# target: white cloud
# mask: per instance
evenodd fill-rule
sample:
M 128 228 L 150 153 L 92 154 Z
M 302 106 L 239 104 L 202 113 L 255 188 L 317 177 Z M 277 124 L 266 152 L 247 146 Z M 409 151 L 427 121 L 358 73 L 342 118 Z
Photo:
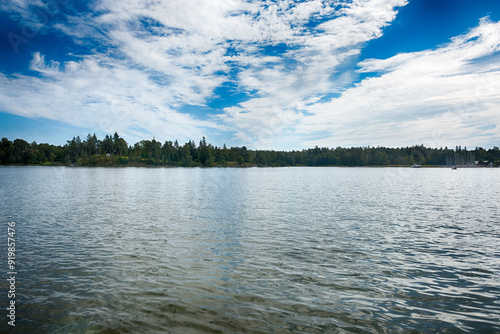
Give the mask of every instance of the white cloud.
M 298 3 L 289 0 L 272 3 L 267 1 L 221 0 L 185 0 L 158 2 L 127 0 L 104 0 L 94 3 L 93 12 L 69 15 L 64 22 L 54 22 L 52 27 L 74 38 L 75 42 L 84 45 L 94 42 L 98 51 L 92 56 L 81 56 L 81 61 L 60 63 L 54 60 L 45 60 L 42 54 L 34 53 L 29 69 L 39 72 L 38 76 L 19 75 L 14 77 L 2 76 L 2 83 L 23 93 L 23 100 L 6 97 L 4 107 L 8 112 L 34 117 L 46 117 L 89 128 L 98 124 L 107 131 L 116 130 L 126 133 L 137 127 L 146 128 L 158 137 L 164 136 L 184 138 L 204 134 L 208 128 L 233 131 L 238 139 L 263 145 L 286 132 L 304 116 L 299 109 L 317 95 L 327 94 L 340 85 L 331 78 L 336 68 L 347 59 L 358 54 L 360 44 L 380 35 L 381 29 L 392 21 L 397 13 L 395 7 L 405 5 L 407 0 L 339 1 L 325 1 L 315 0 Z M 226 81 L 233 81 L 242 92 L 251 92 L 255 98 L 230 108 L 213 121 L 202 121 L 176 110 L 184 104 L 203 105 L 214 96 L 214 90 Z M 29 15 L 28 2 L 18 0 L 5 10 Z M 289 52 L 267 55 L 262 48 L 286 44 Z M 307 27 L 311 20 L 317 20 L 318 27 Z M 236 70 L 236 76 L 229 75 L 232 70 Z M 119 115 L 122 109 L 126 110 L 126 115 Z
M 29 65 L 38 74 L 0 74 L 0 97 L 5 111 L 28 117 L 40 117 L 58 120 L 89 129 L 98 128 L 105 132 L 116 131 L 131 138 L 144 139 L 146 130 L 159 139 L 195 139 L 212 132 L 233 133 L 233 144 L 259 148 L 270 148 L 291 143 L 304 147 L 322 144 L 326 146 L 427 144 L 433 146 L 465 143 L 470 136 L 482 142 L 497 140 L 499 120 L 494 108 L 499 102 L 499 80 L 496 54 L 499 50 L 500 29 L 498 24 L 483 20 L 478 27 L 437 49 L 397 55 L 388 59 L 370 59 L 359 63 L 359 73 L 375 73 L 374 77 L 366 79 L 351 87 L 354 75 L 352 67 L 365 43 L 381 36 L 384 28 L 395 19 L 399 7 L 407 5 L 408 0 L 313 0 L 297 3 L 287 0 L 277 2 L 233 0 L 173 0 L 169 1 L 103 0 L 94 3 L 93 12 L 66 16 L 66 21 L 54 20 L 51 27 L 73 38 L 76 44 L 96 46 L 94 55 L 76 55 L 75 61 L 63 61 L 35 52 Z M 226 108 L 217 116 L 200 117 L 180 109 L 184 105 L 204 105 L 216 97 L 214 91 L 229 81 L 249 99 Z M 16 0 L 0 8 L 29 20 L 33 15 L 26 1 Z
M 44 3 L 40 0 L 35 0 L 31 1 L 25 0 L 13 0 L 0 3 L 0 10 L 10 12 L 14 17 L 20 21 L 22 21 L 24 25 L 28 25 L 32 29 L 40 29 L 43 25 L 42 19 L 46 16 L 42 17 L 40 11 L 42 9 L 50 11 L 49 7 Z M 40 9 L 34 12 L 32 9 L 34 7 Z
M 320 24 L 316 28 L 304 31 L 304 26 L 298 26 L 281 41 L 298 46 L 286 53 L 280 61 L 268 66 L 253 66 L 241 72 L 238 79 L 239 86 L 248 91 L 258 91 L 256 99 L 226 109 L 225 114 L 220 116 L 220 120 L 236 129 L 236 135 L 242 142 L 251 143 L 260 147 L 268 147 L 274 145 L 280 136 L 287 136 L 304 117 L 300 109 L 304 109 L 305 102 L 315 97 L 339 91 L 339 87 L 345 83 L 345 76 L 335 76 L 337 68 L 353 57 L 357 56 L 363 43 L 380 36 L 383 28 L 395 18 L 397 7 L 405 5 L 407 1 L 393 1 L 357 1 L 345 4 L 341 11 L 333 12 L 334 3 L 322 6 L 317 2 L 308 3 L 307 9 L 298 7 L 284 10 L 284 20 L 289 19 L 288 26 L 294 26 L 291 22 L 305 20 L 315 15 L 331 14 L 332 18 Z M 284 63 L 291 58 L 294 69 L 287 68 Z M 280 126 L 276 125 L 275 117 L 282 117 Z
M 40 77 L 20 75 L 9 77 L 0 73 L 0 99 L 10 112 L 23 116 L 58 120 L 80 127 L 111 133 L 116 131 L 128 138 L 138 140 L 146 138 L 143 128 L 160 139 L 174 138 L 185 140 L 203 137 L 203 128 L 214 128 L 218 127 L 215 123 L 193 119 L 190 115 L 177 112 L 169 107 L 173 98 L 168 88 L 155 84 L 145 72 L 117 65 L 109 66 L 103 57 L 87 57 L 80 62 L 67 62 L 63 66 L 54 62 L 46 63 L 43 55 L 35 53 L 31 62 L 31 70 L 40 72 Z
M 325 145 L 410 145 L 423 143 L 430 146 L 492 144 L 500 139 L 500 115 L 496 107 L 500 102 L 500 67 L 497 54 L 500 50 L 500 23 L 492 23 L 482 19 L 480 25 L 465 35 L 454 38 L 452 42 L 435 50 L 429 50 L 407 54 L 401 54 L 388 59 L 371 59 L 360 63 L 360 72 L 383 72 L 382 76 L 365 79 L 353 88 L 347 90 L 338 98 L 326 103 L 314 105 L 310 111 L 315 115 L 306 118 L 298 128 L 301 133 L 327 132 L 331 135 L 321 142 Z

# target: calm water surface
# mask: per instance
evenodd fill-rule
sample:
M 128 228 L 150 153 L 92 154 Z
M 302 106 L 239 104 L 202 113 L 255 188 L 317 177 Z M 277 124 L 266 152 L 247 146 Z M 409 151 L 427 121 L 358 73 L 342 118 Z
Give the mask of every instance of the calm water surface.
M 14 332 L 23 333 L 410 333 L 500 333 L 500 169 L 481 169 L 341 168 L 256 168 L 247 169 L 202 168 L 119 168 L 0 167 L 0 216 L 3 232 L 1 273 L 7 273 L 6 255 L 7 221 L 16 221 L 17 280 L 16 285 L 17 322 Z M 6 323 L 7 283 L 2 279 L 1 331 L 12 330 Z

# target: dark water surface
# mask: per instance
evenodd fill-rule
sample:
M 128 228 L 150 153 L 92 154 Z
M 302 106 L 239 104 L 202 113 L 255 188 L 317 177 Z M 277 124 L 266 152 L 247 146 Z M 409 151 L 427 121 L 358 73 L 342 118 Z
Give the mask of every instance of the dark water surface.
M 1 273 L 7 277 L 7 222 L 16 221 L 17 280 L 16 285 L 16 333 L 411 333 L 500 333 L 500 169 L 332 168 L 253 168 L 249 169 L 199 168 L 121 168 L 0 167 L 0 219 L 3 232 Z M 2 279 L 1 331 L 13 330 L 6 325 L 7 283 Z

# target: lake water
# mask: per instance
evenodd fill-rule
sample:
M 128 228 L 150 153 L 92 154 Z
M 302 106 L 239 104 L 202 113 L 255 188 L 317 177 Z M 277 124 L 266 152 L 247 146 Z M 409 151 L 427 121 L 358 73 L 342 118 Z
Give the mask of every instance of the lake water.
M 16 222 L 16 328 L 7 327 L 7 282 L 2 279 L 2 332 L 33 333 L 410 333 L 500 333 L 500 169 L 326 168 L 254 168 L 244 169 L 210 168 L 112 168 L 4 167 L 0 170 L 0 218 L 3 232 L 1 272 L 7 273 L 7 222 Z

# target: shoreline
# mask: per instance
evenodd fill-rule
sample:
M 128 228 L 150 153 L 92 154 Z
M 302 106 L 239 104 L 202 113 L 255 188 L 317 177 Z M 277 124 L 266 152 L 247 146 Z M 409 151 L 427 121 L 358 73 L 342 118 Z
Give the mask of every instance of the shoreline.
M 159 165 L 149 165 L 141 163 L 135 163 L 133 164 L 123 164 L 101 165 L 79 165 L 57 164 L 0 164 L 0 167 L 57 167 L 80 168 L 204 168 L 202 169 L 209 168 L 296 168 L 311 167 L 315 168 L 319 167 L 340 168 L 411 168 L 413 169 L 411 165 L 366 165 L 362 166 L 342 165 L 317 165 L 313 166 L 305 165 L 282 165 L 284 166 L 254 165 L 249 164 L 241 165 L 236 164 L 226 165 L 200 166 Z M 496 166 L 457 166 L 457 169 L 483 169 L 500 168 Z M 451 169 L 454 166 L 442 165 L 422 165 L 418 168 L 440 168 L 444 169 L 447 168 Z

